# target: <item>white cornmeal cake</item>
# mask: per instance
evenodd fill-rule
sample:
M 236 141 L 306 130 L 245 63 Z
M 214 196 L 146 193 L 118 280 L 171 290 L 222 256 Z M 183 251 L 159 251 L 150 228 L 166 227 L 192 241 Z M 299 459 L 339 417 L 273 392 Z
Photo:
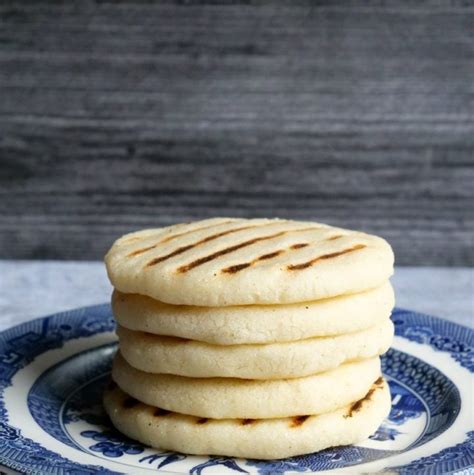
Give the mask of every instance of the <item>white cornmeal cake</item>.
M 388 386 L 381 376 L 380 355 L 389 348 L 395 330 L 389 317 L 395 301 L 389 280 L 393 269 L 393 254 L 389 245 L 379 237 L 317 223 L 281 220 L 216 218 L 197 222 L 141 231 L 124 236 L 115 242 L 105 258 L 108 274 L 115 288 L 112 300 L 113 312 L 118 323 L 119 349 L 113 364 L 111 385 L 104 395 L 105 407 L 114 425 L 126 435 L 159 449 L 190 453 L 271 459 L 309 453 L 333 446 L 356 443 L 373 434 L 390 410 L 390 395 Z
M 192 223 L 136 232 L 125 236 L 116 241 L 105 258 L 109 278 L 116 289 L 124 293 L 135 293 L 148 296 L 160 301 L 177 305 L 222 306 L 258 304 L 285 304 L 310 301 L 341 295 L 360 292 L 380 286 L 386 282 L 393 272 L 393 253 L 388 243 L 379 237 L 316 223 L 280 220 L 216 218 Z
M 203 307 L 166 304 L 145 296 L 114 291 L 112 298 L 112 307 L 114 315 L 120 325 L 128 329 L 161 335 L 178 337 L 220 345 L 257 344 L 283 342 L 357 332 L 371 327 L 388 319 L 394 306 L 394 293 L 391 284 L 387 282 L 381 286 L 364 292 L 320 300 L 282 305 L 254 305 L 219 307 Z
M 219 420 L 200 418 L 169 412 L 142 403 L 130 397 L 118 388 L 108 390 L 104 397 L 104 405 L 114 425 L 126 435 L 147 445 L 163 449 L 195 454 L 207 454 L 266 459 L 276 459 L 314 452 L 333 446 L 353 444 L 362 441 L 375 432 L 380 423 L 389 414 L 391 403 L 388 385 L 382 378 L 378 378 L 364 396 L 359 400 L 335 411 L 315 416 L 302 415 L 297 417 L 253 420 L 248 418 L 244 419 L 223 419 Z
M 113 363 L 112 377 L 121 389 L 142 402 L 176 412 L 200 417 L 221 418 L 262 418 L 283 417 L 304 414 L 317 414 L 334 410 L 361 398 L 366 394 L 372 384 L 381 374 L 379 357 L 346 364 L 326 372 L 301 378 L 274 380 L 248 380 L 229 378 L 191 378 L 179 376 L 147 373 L 133 368 L 118 354 Z
M 119 326 L 117 331 L 119 338 L 120 352 L 130 365 L 145 372 L 171 374 L 197 378 L 222 377 L 253 379 L 277 379 L 303 377 L 334 368 L 343 363 L 365 359 L 380 355 L 387 351 L 393 339 L 394 327 L 389 318 L 369 329 L 347 334 L 327 337 L 318 337 L 298 341 L 267 344 L 225 345 L 213 345 L 206 343 L 133 331 Z

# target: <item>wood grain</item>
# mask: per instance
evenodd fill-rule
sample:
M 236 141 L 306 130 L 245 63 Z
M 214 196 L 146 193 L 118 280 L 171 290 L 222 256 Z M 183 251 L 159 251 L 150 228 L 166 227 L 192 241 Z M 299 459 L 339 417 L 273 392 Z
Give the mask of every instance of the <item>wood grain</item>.
M 313 219 L 381 234 L 392 242 L 400 265 L 474 265 L 474 1 L 269 2 L 183 2 L 3 1 L 0 6 L 0 258 L 99 259 L 116 236 L 134 229 L 211 216 L 273 216 Z

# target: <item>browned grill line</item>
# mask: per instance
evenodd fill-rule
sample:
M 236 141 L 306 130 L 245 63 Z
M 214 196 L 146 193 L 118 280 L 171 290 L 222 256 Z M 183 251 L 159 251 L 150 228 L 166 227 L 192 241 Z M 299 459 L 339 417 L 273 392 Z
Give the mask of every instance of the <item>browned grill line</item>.
M 284 250 L 278 250 L 280 251 L 271 252 L 262 256 L 258 257 L 250 262 L 245 262 L 241 264 L 237 264 L 233 266 L 226 267 L 220 271 L 229 274 L 234 274 L 253 265 L 254 264 L 259 261 L 263 261 L 267 259 L 271 259 L 274 257 L 276 257 L 285 252 Z
M 127 397 L 123 402 L 123 407 L 127 409 L 132 408 L 138 404 L 139 404 L 139 401 L 132 397 Z
M 331 241 L 336 240 L 344 236 L 342 235 L 334 235 L 336 236 L 332 236 L 326 239 L 326 241 Z
M 280 250 L 267 254 L 263 255 L 255 259 L 250 262 L 238 264 L 236 265 L 230 266 L 221 270 L 221 272 L 225 273 L 229 273 L 231 274 L 236 273 L 242 270 L 251 266 L 257 262 L 263 260 L 270 259 L 277 256 L 281 254 L 286 251 Z
M 345 418 L 350 417 L 352 417 L 354 413 L 360 411 L 365 402 L 370 400 L 372 396 L 376 390 L 381 388 L 383 384 L 383 379 L 384 378 L 380 377 L 373 383 L 372 387 L 365 396 L 361 399 L 355 402 L 350 408 L 348 413 L 345 417 Z
M 304 424 L 304 422 L 311 416 L 307 415 L 301 415 L 303 416 L 298 416 L 293 418 L 291 422 L 291 427 L 298 427 Z
M 350 408 L 347 417 L 352 417 L 354 413 L 359 412 L 366 401 L 370 400 L 372 396 L 375 391 L 375 388 L 371 388 L 364 398 L 361 399 L 354 403 Z
M 283 250 L 279 250 L 277 251 L 265 254 L 255 259 L 255 261 L 259 261 L 271 259 L 280 255 L 286 251 Z
M 222 272 L 227 273 L 235 273 L 240 271 L 252 265 L 251 263 L 241 263 L 243 264 L 239 264 L 231 266 L 230 266 L 222 270 Z
M 137 255 L 141 254 L 155 248 L 156 246 L 156 244 L 149 246 L 144 248 L 133 251 L 128 254 L 127 257 L 133 257 Z
M 199 424 L 204 424 L 208 422 L 208 418 L 201 418 L 197 420 L 196 423 Z
M 290 249 L 294 250 L 306 247 L 310 244 L 308 243 L 298 243 L 290 246 Z
M 216 223 L 210 225 L 194 229 L 176 234 L 167 237 L 161 240 L 159 243 L 165 243 L 180 237 L 205 230 L 212 229 L 212 228 L 235 222 L 234 220 L 229 220 L 224 222 Z
M 177 272 L 184 273 L 194 268 L 211 261 L 217 258 L 231 253 L 235 251 L 248 246 L 262 241 L 271 239 L 293 232 L 301 232 L 320 228 L 314 227 L 309 228 L 281 231 L 277 233 L 252 239 L 229 247 L 213 253 L 207 256 L 198 259 L 188 264 L 178 267 Z
M 249 262 L 235 265 L 225 268 L 220 272 L 229 273 L 235 273 L 247 268 L 260 261 L 270 259 L 278 256 L 286 252 L 286 250 L 279 250 L 263 255 Z M 290 249 L 296 250 L 305 247 L 309 245 L 308 243 L 301 243 L 290 246 Z
M 254 419 L 242 419 L 241 421 L 241 425 L 248 425 L 252 424 L 257 421 Z
M 171 413 L 170 412 L 170 411 L 164 409 L 158 408 L 154 411 L 153 415 L 156 417 L 160 417 L 165 416 Z
M 133 257 L 158 247 L 158 245 L 169 241 L 182 236 L 185 235 L 211 228 L 226 224 L 233 222 L 234 221 L 227 221 L 225 222 L 208 226 L 195 229 L 185 232 L 178 234 L 173 235 L 168 237 L 161 240 L 157 243 L 147 247 L 130 252 L 126 257 Z
M 303 263 L 297 264 L 287 265 L 287 269 L 292 271 L 295 270 L 301 270 L 310 267 L 320 261 L 325 260 L 336 257 L 365 248 L 367 246 L 359 244 L 348 249 L 341 251 L 323 255 L 309 261 Z
M 149 267 L 181 254 L 188 250 L 196 247 L 207 242 L 211 241 L 223 236 L 251 228 L 258 227 L 255 225 L 251 226 L 246 226 L 225 231 L 207 237 L 201 240 L 196 242 L 189 245 L 183 246 L 175 250 L 170 253 L 153 259 L 147 263 L 147 267 Z

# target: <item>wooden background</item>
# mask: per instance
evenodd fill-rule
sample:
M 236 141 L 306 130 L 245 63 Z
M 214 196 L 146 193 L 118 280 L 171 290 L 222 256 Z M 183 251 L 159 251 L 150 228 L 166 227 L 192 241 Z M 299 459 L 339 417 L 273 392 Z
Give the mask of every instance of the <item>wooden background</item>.
M 0 256 L 4 258 L 100 259 L 114 237 L 131 230 L 209 216 L 273 216 L 312 219 L 379 233 L 392 242 L 400 265 L 474 265 L 474 1 L 382 1 L 208 2 L 194 1 L 68 2 L 3 0 L 0 6 Z

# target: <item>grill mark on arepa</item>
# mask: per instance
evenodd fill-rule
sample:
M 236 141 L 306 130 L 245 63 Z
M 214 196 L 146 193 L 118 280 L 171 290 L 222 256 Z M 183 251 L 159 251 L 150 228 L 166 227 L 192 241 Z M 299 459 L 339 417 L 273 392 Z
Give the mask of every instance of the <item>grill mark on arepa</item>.
M 144 248 L 142 248 L 131 252 L 126 256 L 129 257 L 133 257 L 141 254 L 155 248 L 157 245 L 155 244 Z
M 352 252 L 365 248 L 367 245 L 359 244 L 350 248 L 340 251 L 322 255 L 309 261 L 303 263 L 297 264 L 291 264 L 287 266 L 287 269 L 291 271 L 296 270 L 301 270 L 310 267 L 315 264 L 319 261 L 333 258 Z
M 198 228 L 177 234 L 172 235 L 165 238 L 154 244 L 141 249 L 136 250 L 129 253 L 126 257 L 133 257 L 139 255 L 148 251 L 157 248 L 161 244 L 175 239 L 182 236 L 207 229 L 213 228 L 222 225 L 229 224 L 235 221 L 226 221 L 224 222 L 204 227 Z M 228 230 L 231 231 L 233 230 Z
M 241 263 L 243 264 L 239 264 L 227 267 L 228 268 L 222 269 L 221 273 L 222 272 L 227 273 L 236 273 L 242 270 L 251 266 L 253 264 L 249 263 Z
M 251 228 L 258 227 L 256 224 L 252 226 L 246 226 L 220 232 L 221 233 L 214 234 L 194 243 L 180 247 L 171 252 L 167 254 L 153 259 L 147 263 L 146 267 L 152 266 L 176 256 L 207 242 L 214 240 L 220 237 Z
M 343 237 L 343 235 L 336 235 L 332 236 L 326 239 L 326 241 L 331 241 L 336 240 Z
M 361 399 L 355 402 L 350 408 L 347 417 L 352 417 L 354 413 L 355 413 L 359 412 L 365 402 L 371 399 L 372 394 L 375 392 L 375 388 L 371 388 L 364 398 Z
M 280 255 L 284 252 L 283 250 L 279 250 L 269 253 L 265 254 L 257 258 L 256 260 L 259 261 L 271 259 Z
M 249 262 L 230 266 L 221 270 L 221 272 L 225 273 L 234 274 L 259 262 L 264 260 L 268 260 L 276 257 L 288 251 L 284 249 L 279 250 L 265 254 L 256 258 Z M 289 246 L 289 249 L 296 250 L 305 247 L 309 245 L 308 243 L 300 243 Z
M 201 231 L 206 230 L 220 226 L 236 222 L 236 220 L 227 220 L 229 221 L 225 221 L 193 229 L 169 236 L 161 240 L 160 243 L 165 243 L 180 237 Z
M 205 424 L 207 423 L 209 419 L 207 418 L 201 418 L 196 421 L 196 424 L 201 424 L 199 425 Z
M 308 243 L 297 243 L 290 246 L 290 249 L 294 250 L 303 248 L 308 246 L 310 244 Z
M 301 415 L 303 416 L 299 416 L 292 418 L 291 423 L 291 427 L 296 428 L 294 427 L 298 427 L 304 424 L 306 420 L 311 416 L 308 415 Z
M 373 384 L 371 388 L 365 396 L 361 399 L 352 404 L 347 415 L 342 416 L 345 418 L 352 417 L 354 413 L 359 412 L 363 406 L 365 402 L 369 401 L 376 390 L 381 388 L 383 385 L 383 378 L 379 377 Z
M 224 255 L 226 255 L 261 241 L 269 240 L 280 236 L 294 232 L 299 232 L 320 229 L 316 227 L 308 228 L 288 230 L 281 231 L 277 233 L 270 235 L 258 237 L 228 247 L 215 252 L 209 255 L 195 260 L 188 264 L 180 266 L 177 271 L 181 273 L 184 273 L 206 263 L 211 261 Z
M 172 412 L 161 408 L 156 408 L 156 409 L 153 414 L 154 417 L 161 417 L 166 416 Z
M 286 251 L 283 250 L 280 250 L 265 254 L 256 258 L 250 262 L 244 263 L 239 264 L 230 266 L 221 270 L 220 272 L 233 274 L 251 266 L 259 261 L 271 259 L 280 255 Z

